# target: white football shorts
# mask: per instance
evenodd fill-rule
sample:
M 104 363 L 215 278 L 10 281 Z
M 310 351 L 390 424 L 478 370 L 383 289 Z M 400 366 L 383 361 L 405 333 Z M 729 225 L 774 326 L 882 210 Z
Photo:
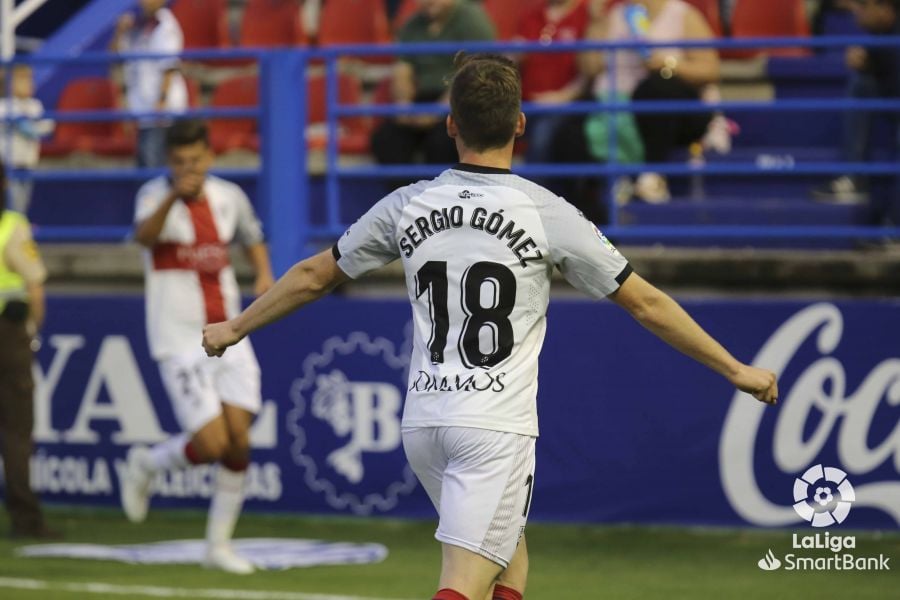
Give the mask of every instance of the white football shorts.
M 249 340 L 245 339 L 228 349 L 222 357 L 208 357 L 198 343 L 198 351 L 165 359 L 159 362 L 159 366 L 162 380 L 172 403 L 175 415 L 183 431 L 193 434 L 222 413 L 222 403 L 247 410 L 255 414 L 259 412 L 262 403 L 260 369 L 254 352 Z
M 518 434 L 466 427 L 422 427 L 403 429 L 402 435 L 405 452 L 411 466 L 439 513 L 439 524 L 435 537 L 438 541 L 470 550 L 506 568 L 512 558 L 525 527 L 531 500 L 535 462 L 535 438 Z

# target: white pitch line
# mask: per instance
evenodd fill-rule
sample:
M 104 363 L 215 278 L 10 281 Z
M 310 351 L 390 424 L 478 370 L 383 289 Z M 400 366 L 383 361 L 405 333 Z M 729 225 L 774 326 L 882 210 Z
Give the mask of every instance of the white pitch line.
M 98 594 L 154 597 L 159 598 L 202 598 L 248 600 L 398 600 L 392 599 L 367 597 L 305 593 L 282 591 L 201 588 L 180 588 L 153 586 L 138 586 L 110 584 L 99 582 L 76 583 L 72 582 L 55 582 L 33 579 L 0 577 L 0 588 L 30 590 L 42 590 Z

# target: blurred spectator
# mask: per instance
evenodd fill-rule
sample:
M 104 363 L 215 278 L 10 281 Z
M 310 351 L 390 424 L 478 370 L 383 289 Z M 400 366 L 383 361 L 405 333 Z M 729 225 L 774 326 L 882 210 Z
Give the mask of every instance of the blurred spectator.
M 9 87 L 10 97 L 6 97 L 7 83 L 4 78 L 0 76 L 0 90 L 0 119 L 7 116 L 20 117 L 26 119 L 13 122 L 0 122 L 0 159 L 13 168 L 32 170 L 38 165 L 40 153 L 40 139 L 53 131 L 54 123 L 48 119 L 41 119 L 44 109 L 41 101 L 34 97 L 34 84 L 31 66 L 22 64 L 12 66 Z M 9 188 L 12 209 L 23 214 L 27 213 L 32 193 L 32 182 L 28 180 L 10 181 Z
M 829 24 L 829 20 L 839 16 L 848 15 L 851 23 L 853 19 L 851 14 L 855 0 L 820 0 L 814 10 L 810 11 L 812 14 L 811 30 L 814 35 L 834 34 L 854 34 L 858 31 L 827 31 Z
M 11 527 L 10 535 L 14 538 L 54 538 L 60 535 L 47 527 L 39 502 L 30 485 L 30 461 L 33 448 L 32 435 L 34 424 L 34 413 L 32 365 L 36 336 L 43 322 L 45 306 L 43 284 L 47 274 L 31 235 L 30 227 L 26 217 L 20 213 L 4 209 L 5 175 L 2 162 L 0 162 L 0 341 L 0 439 L 3 463 L 5 505 L 9 514 Z
M 846 62 L 851 71 L 848 93 L 849 98 L 857 99 L 897 98 L 900 94 L 900 48 L 894 47 L 849 47 L 846 52 Z M 897 15 L 900 10 L 900 0 L 857 0 L 854 4 L 854 13 L 857 23 L 867 32 L 874 35 L 900 35 L 900 20 Z M 847 111 L 845 118 L 843 136 L 843 159 L 850 162 L 863 162 L 869 160 L 873 113 L 868 111 Z M 868 200 L 868 183 L 864 177 L 845 175 L 833 180 L 820 189 L 814 190 L 814 196 L 820 200 L 844 203 L 861 203 Z M 896 114 L 891 114 L 890 119 L 893 137 L 897 138 L 897 125 Z
M 124 104 L 129 110 L 137 112 L 165 111 L 179 113 L 188 107 L 188 96 L 186 83 L 179 70 L 178 56 L 168 56 L 160 59 L 148 60 L 129 60 L 124 63 Z M 165 8 L 166 0 L 140 0 L 140 8 L 137 14 L 128 12 L 119 19 L 111 45 L 111 50 L 120 53 L 157 53 L 171 55 L 183 52 L 183 36 L 181 28 L 171 11 Z M 169 120 L 143 118 L 138 120 L 137 163 L 138 167 L 162 167 L 165 161 L 164 139 Z
M 600 102 L 620 101 L 685 100 L 718 100 L 718 89 L 711 85 L 719 80 L 719 59 L 715 50 L 703 48 L 657 48 L 643 51 L 620 51 L 615 53 L 615 83 L 606 71 L 607 54 L 587 52 L 581 56 L 582 68 L 589 74 L 598 74 L 593 92 Z M 675 40 L 712 39 L 714 34 L 700 12 L 682 0 L 628 0 L 605 11 L 610 0 L 600 0 L 593 10 L 593 18 L 586 37 L 592 39 L 619 41 L 642 39 L 656 42 Z M 633 115 L 620 113 L 616 116 L 618 159 L 623 162 L 666 162 L 676 148 L 687 148 L 703 138 L 713 117 L 712 113 L 640 113 Z M 609 147 L 610 113 L 600 113 L 589 117 L 585 124 L 589 152 L 594 159 L 607 160 Z M 666 180 L 661 175 L 650 172 L 639 176 L 634 188 L 635 195 L 649 203 L 667 202 L 670 197 Z
M 406 115 L 384 120 L 372 136 L 372 151 L 377 161 L 383 164 L 399 164 L 412 162 L 417 151 L 423 151 L 425 163 L 448 164 L 457 161 L 456 145 L 447 135 L 444 118 L 438 115 Z M 398 35 L 398 43 L 408 43 L 494 40 L 493 26 L 481 7 L 466 0 L 419 0 L 419 10 L 405 23 Z M 453 56 L 449 54 L 426 55 L 417 54 L 400 57 L 394 68 L 392 87 L 393 101 L 399 104 L 444 102 L 448 99 L 445 80 L 453 71 Z
M 587 80 L 579 71 L 574 53 L 533 53 L 524 55 L 520 62 L 522 81 L 523 100 L 550 105 L 559 105 L 580 99 L 587 90 Z M 524 13 L 515 39 L 538 42 L 547 45 L 557 42 L 573 42 L 583 39 L 590 19 L 587 0 L 545 0 Z M 531 115 L 526 130 L 527 147 L 526 158 L 529 162 L 548 162 L 550 158 L 550 143 L 566 116 L 557 114 Z

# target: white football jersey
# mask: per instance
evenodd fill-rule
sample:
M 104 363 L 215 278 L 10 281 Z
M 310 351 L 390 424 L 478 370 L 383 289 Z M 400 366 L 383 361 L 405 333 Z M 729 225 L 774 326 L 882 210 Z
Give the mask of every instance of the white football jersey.
M 401 257 L 416 325 L 403 421 L 403 427 L 463 426 L 537 436 L 538 430 L 536 406 L 538 357 L 544 339 L 552 269 L 556 266 L 577 289 L 597 298 L 613 293 L 632 271 L 626 260 L 574 207 L 547 190 L 504 169 L 459 165 L 432 179 L 401 188 L 384 198 L 350 227 L 333 249 L 340 268 L 353 279 Z
M 155 247 L 144 252 L 146 315 L 147 335 L 152 355 L 157 360 L 193 352 L 201 345 L 203 325 L 223 321 L 239 314 L 241 307 L 240 291 L 229 259 L 228 245 L 235 240 L 246 246 L 263 241 L 262 228 L 249 200 L 238 185 L 210 175 L 205 181 L 201 199 L 188 202 L 176 201 L 169 212 Z M 168 178 L 158 177 L 143 185 L 137 194 L 135 222 L 139 223 L 153 214 L 171 190 Z

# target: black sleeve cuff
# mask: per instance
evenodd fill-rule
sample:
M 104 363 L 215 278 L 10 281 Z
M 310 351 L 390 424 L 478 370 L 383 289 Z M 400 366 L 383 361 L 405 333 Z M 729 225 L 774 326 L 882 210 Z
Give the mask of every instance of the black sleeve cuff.
M 626 264 L 625 268 L 617 275 L 615 279 L 617 283 L 621 286 L 634 271 L 632 266 L 630 264 Z
M 341 254 L 337 243 L 335 243 L 332 248 L 332 254 L 335 260 L 335 261 L 339 261 L 341 257 Z

